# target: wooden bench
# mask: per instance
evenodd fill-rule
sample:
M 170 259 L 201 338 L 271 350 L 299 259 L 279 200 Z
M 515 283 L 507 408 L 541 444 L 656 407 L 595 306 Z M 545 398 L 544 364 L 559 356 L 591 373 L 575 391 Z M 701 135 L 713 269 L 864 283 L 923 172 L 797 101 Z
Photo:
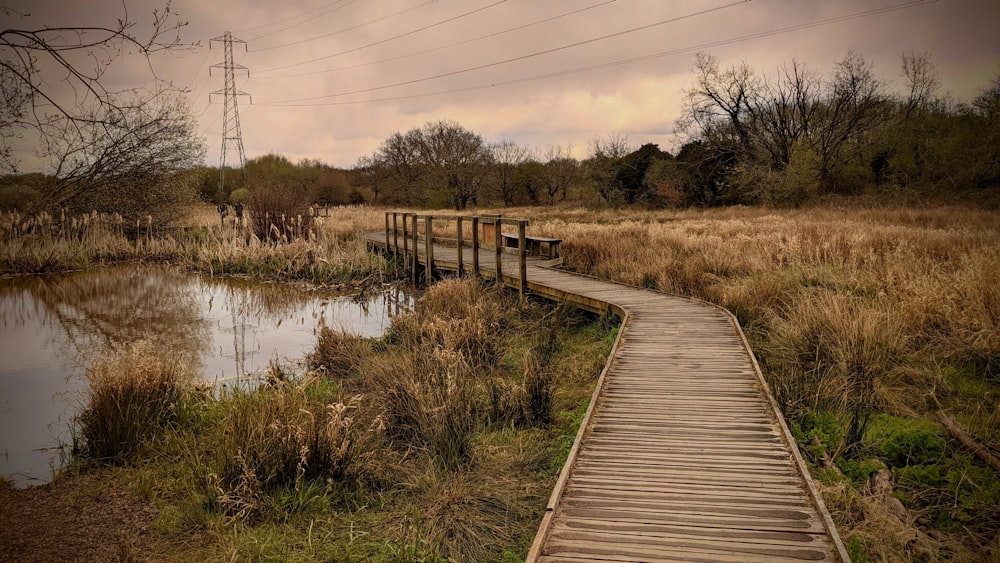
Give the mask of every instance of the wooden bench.
M 546 256 L 550 259 L 558 258 L 560 256 L 559 251 L 559 246 L 562 239 L 534 236 L 526 236 L 527 256 Z M 501 233 L 504 243 L 504 247 L 518 249 L 518 236 L 515 234 L 505 233 Z M 543 254 L 543 247 L 545 251 Z

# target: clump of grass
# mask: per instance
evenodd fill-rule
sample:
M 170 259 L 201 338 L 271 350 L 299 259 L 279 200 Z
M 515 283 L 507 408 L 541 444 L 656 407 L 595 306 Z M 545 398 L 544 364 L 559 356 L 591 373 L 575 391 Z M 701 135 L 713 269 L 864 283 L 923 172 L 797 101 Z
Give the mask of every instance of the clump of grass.
M 440 556 L 453 561 L 479 561 L 496 560 L 496 556 L 507 546 L 511 545 L 520 532 L 527 515 L 525 504 L 520 501 L 515 482 L 498 481 L 495 476 L 479 477 L 466 473 L 425 477 L 429 482 L 417 486 L 422 488 L 422 508 L 418 522 L 420 533 Z
M 907 339 L 889 308 L 836 294 L 825 293 L 772 321 L 772 336 L 763 347 L 776 392 L 786 411 L 798 419 L 804 411 L 829 410 L 847 413 L 849 418 L 844 447 L 849 450 L 860 444 L 871 414 L 890 408 L 896 412 L 906 407 L 906 400 L 899 400 L 897 382 L 902 365 L 906 362 Z M 795 408 L 806 409 L 796 414 Z
M 504 338 L 513 321 L 517 306 L 510 297 L 495 288 L 485 288 L 473 279 L 462 279 L 437 284 L 429 288 L 417 304 L 414 311 L 394 318 L 389 339 L 406 347 L 429 350 L 440 349 L 452 351 L 460 356 L 471 368 L 480 369 L 487 373 L 498 366 L 505 353 Z
M 401 449 L 417 448 L 429 450 L 437 461 L 447 468 L 455 468 L 468 459 L 472 436 L 479 423 L 479 408 L 469 367 L 457 353 L 435 349 L 431 354 L 423 354 L 418 351 L 406 351 L 385 355 L 370 363 L 367 369 L 368 387 L 377 390 L 388 435 Z
M 75 449 L 82 458 L 101 462 L 120 463 L 135 455 L 147 442 L 176 421 L 178 405 L 190 376 L 187 365 L 181 359 L 173 358 L 158 350 L 149 341 L 140 341 L 121 350 L 106 350 L 86 372 L 90 386 L 86 396 L 84 409 L 77 418 L 78 440 Z
M 361 396 L 329 403 L 310 393 L 308 388 L 312 383 L 308 380 L 296 385 L 283 383 L 267 391 L 249 393 L 237 391 L 227 399 L 229 409 L 216 441 L 210 483 L 225 514 L 241 519 L 256 519 L 274 508 L 272 502 L 275 495 L 290 490 L 299 491 L 317 480 L 322 483 L 333 483 L 350 478 L 354 460 L 362 455 L 369 434 L 377 434 L 379 427 L 364 419 L 359 408 L 363 400 Z
M 306 360 L 311 369 L 321 371 L 325 376 L 339 378 L 349 377 L 358 374 L 361 367 L 372 352 L 370 343 L 342 330 L 334 330 L 323 322 L 318 330 L 316 347 Z

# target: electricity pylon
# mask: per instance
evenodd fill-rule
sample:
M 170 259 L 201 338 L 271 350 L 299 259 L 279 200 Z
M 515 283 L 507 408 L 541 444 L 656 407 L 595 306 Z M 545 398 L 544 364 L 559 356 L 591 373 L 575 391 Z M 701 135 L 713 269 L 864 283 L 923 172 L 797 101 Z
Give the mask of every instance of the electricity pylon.
M 209 94 L 224 95 L 223 131 L 220 164 L 220 190 L 224 188 L 224 181 L 227 152 L 231 145 L 238 154 L 240 167 L 244 182 L 246 181 L 245 159 L 237 101 L 237 96 L 244 95 L 250 97 L 248 93 L 236 89 L 235 82 L 235 71 L 246 71 L 249 78 L 249 71 L 246 67 L 233 63 L 233 43 L 242 43 L 246 50 L 246 42 L 232 36 L 231 32 L 226 31 L 224 35 L 210 40 L 210 49 L 213 42 L 222 42 L 224 49 L 224 62 L 215 64 L 210 67 L 210 76 L 212 68 L 222 68 L 224 72 L 224 88 Z

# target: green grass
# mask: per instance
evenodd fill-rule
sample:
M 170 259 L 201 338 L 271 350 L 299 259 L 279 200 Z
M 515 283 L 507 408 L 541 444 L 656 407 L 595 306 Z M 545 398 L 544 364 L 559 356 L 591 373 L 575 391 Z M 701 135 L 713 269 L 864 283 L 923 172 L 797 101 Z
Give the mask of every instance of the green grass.
M 396 318 L 392 332 L 379 342 L 353 340 L 332 332 L 320 331 L 308 373 L 286 372 L 283 379 L 259 388 L 218 394 L 186 392 L 174 400 L 170 420 L 118 468 L 89 466 L 89 471 L 107 471 L 160 510 L 154 527 L 161 546 L 154 557 L 161 560 L 224 559 L 263 561 L 361 560 L 370 561 L 520 561 L 529 549 L 552 487 L 581 420 L 615 328 L 611 321 L 531 303 L 519 306 L 517 297 L 465 281 L 441 282 L 418 303 L 416 311 Z M 523 408 L 537 414 L 490 420 L 490 383 L 500 381 Z M 402 382 L 402 392 L 394 393 L 390 381 Z

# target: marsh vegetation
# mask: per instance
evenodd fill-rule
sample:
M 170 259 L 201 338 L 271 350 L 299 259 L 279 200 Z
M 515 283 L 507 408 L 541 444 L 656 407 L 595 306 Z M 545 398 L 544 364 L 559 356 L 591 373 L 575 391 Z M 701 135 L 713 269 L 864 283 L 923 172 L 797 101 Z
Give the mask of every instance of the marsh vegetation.
M 184 387 L 170 410 L 127 456 L 92 456 L 82 432 L 79 462 L 66 476 L 103 474 L 156 508 L 156 537 L 170 540 L 150 547 L 160 557 L 220 556 L 299 558 L 369 557 L 376 560 L 516 558 L 526 550 L 608 345 L 609 323 L 536 304 L 520 306 L 503 293 L 468 282 L 449 282 L 433 287 L 412 313 L 398 318 L 385 338 L 359 339 L 321 329 L 306 373 L 276 366 L 269 386 L 213 398 Z M 1000 522 L 1000 478 L 949 434 L 935 418 L 938 411 L 950 415 L 988 451 L 999 451 L 998 389 L 1000 224 L 996 211 L 959 207 L 866 206 L 856 201 L 797 210 L 742 208 L 672 211 L 519 208 L 502 212 L 529 218 L 531 234 L 560 237 L 568 270 L 719 303 L 737 314 L 855 559 L 986 559 L 995 552 Z M 123 235 L 122 249 L 143 245 L 150 258 L 201 270 L 280 279 L 340 280 L 326 273 L 312 279 L 309 268 L 261 265 L 298 260 L 312 248 L 323 272 L 339 271 L 340 263 L 389 280 L 395 266 L 365 253 L 354 232 L 383 229 L 382 211 L 347 207 L 317 222 L 316 237 L 272 245 L 217 227 L 209 209 L 189 229 L 135 240 Z M 95 245 L 79 238 L 64 243 L 92 266 Z M 26 249 L 38 231 L 4 240 Z

